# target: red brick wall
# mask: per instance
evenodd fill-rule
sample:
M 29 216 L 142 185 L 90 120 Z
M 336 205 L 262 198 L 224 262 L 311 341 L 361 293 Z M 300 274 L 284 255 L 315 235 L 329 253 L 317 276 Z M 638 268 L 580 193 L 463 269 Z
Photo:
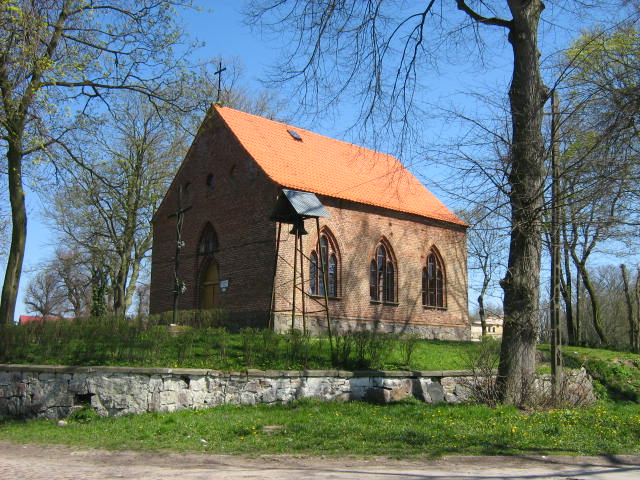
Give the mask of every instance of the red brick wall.
M 341 258 L 339 286 L 340 299 L 329 299 L 331 320 L 340 320 L 357 326 L 358 320 L 367 319 L 397 326 L 396 331 L 402 331 L 405 325 L 425 325 L 469 330 L 467 299 L 466 233 L 463 227 L 453 226 L 421 217 L 327 197 L 319 197 L 332 216 L 320 219 L 320 228 L 328 227 L 336 239 Z M 397 261 L 397 305 L 388 305 L 371 302 L 369 288 L 369 266 L 377 244 L 383 236 L 387 239 Z M 433 245 L 437 248 L 443 260 L 446 276 L 447 307 L 443 309 L 424 308 L 422 304 L 422 269 L 425 265 L 427 254 Z M 278 274 L 280 281 L 277 292 L 277 309 L 291 311 L 292 295 L 293 236 L 287 234 L 283 242 L 282 254 L 286 260 L 279 263 Z M 314 220 L 307 220 L 305 226 L 309 234 L 303 237 L 303 251 L 307 257 L 316 246 L 317 232 Z M 305 290 L 308 291 L 309 264 L 304 262 Z M 307 311 L 318 310 L 317 304 L 306 299 Z M 299 293 L 296 310 L 301 313 Z
M 176 218 L 168 216 L 178 208 L 178 187 L 189 184 L 189 199 L 183 199 L 183 204 L 190 204 L 192 208 L 185 213 L 182 237 L 185 243 L 180 256 L 180 277 L 186 282 L 187 290 L 180 298 L 179 309 L 197 309 L 199 304 L 198 278 L 203 261 L 208 260 L 197 254 L 199 240 L 206 223 L 210 222 L 217 233 L 219 246 L 212 259 L 218 263 L 220 280 L 229 280 L 227 292 L 220 292 L 219 307 L 242 311 L 268 311 L 271 297 L 275 226 L 269 219 L 277 193 L 277 188 L 251 159 L 220 119 L 215 115 L 204 123 L 154 219 L 154 236 L 151 278 L 151 313 L 159 313 L 172 310 L 176 227 Z M 213 185 L 207 186 L 208 175 L 213 175 Z
M 217 232 L 219 247 L 211 259 L 218 263 L 220 280 L 229 280 L 227 292 L 219 292 L 219 307 L 238 312 L 267 312 L 271 301 L 276 227 L 269 219 L 278 189 L 247 154 L 221 120 L 215 114 L 202 127 L 154 219 L 154 238 L 151 279 L 151 313 L 171 311 L 173 299 L 173 275 L 177 219 L 168 216 L 177 209 L 178 188 L 189 184 L 188 197 L 182 200 L 192 208 L 185 213 L 182 237 L 185 243 L 180 258 L 180 277 L 186 282 L 187 290 L 180 298 L 179 309 L 197 309 L 199 304 L 198 280 L 204 258 L 197 254 L 198 242 L 205 226 L 209 221 Z M 466 247 L 466 229 L 412 215 L 322 196 L 320 199 L 332 216 L 320 220 L 320 224 L 329 228 L 335 237 L 340 254 L 340 298 L 329 301 L 331 318 L 355 325 L 365 319 L 397 326 L 401 330 L 406 325 L 429 326 L 468 330 Z M 397 261 L 397 305 L 373 304 L 369 295 L 369 265 L 377 243 L 383 236 L 387 239 Z M 421 276 L 429 249 L 435 245 L 440 253 L 446 269 L 447 309 L 431 309 L 422 307 Z M 290 226 L 283 224 L 281 252 L 276 281 L 276 310 L 291 311 L 293 270 L 293 236 L 289 235 Z M 303 249 L 307 256 L 314 249 L 317 238 L 315 220 L 306 220 L 308 235 L 303 237 Z M 309 264 L 305 259 L 302 271 L 305 277 L 304 291 L 308 291 Z M 307 312 L 318 310 L 318 305 L 306 298 Z M 210 173 L 214 178 L 212 187 L 206 184 Z M 300 310 L 301 295 L 298 291 L 297 304 Z

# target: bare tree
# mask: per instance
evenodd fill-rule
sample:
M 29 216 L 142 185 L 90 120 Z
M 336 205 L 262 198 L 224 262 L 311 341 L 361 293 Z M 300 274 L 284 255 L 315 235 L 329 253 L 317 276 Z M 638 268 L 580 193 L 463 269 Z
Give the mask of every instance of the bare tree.
M 55 255 L 48 269 L 58 277 L 60 283 L 65 292 L 66 297 L 75 318 L 79 318 L 88 317 L 91 303 L 91 274 L 87 266 L 89 262 L 86 255 L 78 251 L 60 247 L 55 251 Z
M 54 201 L 50 201 L 51 194 L 46 192 L 50 204 L 47 215 L 53 228 L 59 232 L 60 238 L 85 260 L 93 288 L 93 313 L 106 310 L 116 315 L 124 315 L 132 305 L 138 284 L 147 280 L 141 277 L 152 245 L 151 219 L 187 150 L 210 104 L 210 99 L 218 96 L 217 84 L 205 70 L 191 77 L 191 93 L 173 104 L 153 105 L 145 96 L 135 92 L 123 92 L 112 97 L 109 111 L 91 112 L 91 122 L 85 122 L 70 135 L 69 144 L 73 145 L 73 155 L 58 163 L 60 184 L 51 187 L 57 190 Z M 221 102 L 274 116 L 280 107 L 273 94 L 259 92 L 255 97 L 244 93 L 238 86 L 240 68 L 237 63 L 229 62 L 230 73 L 219 96 Z
M 60 232 L 66 243 L 90 260 L 100 258 L 108 272 L 113 314 L 124 315 L 131 304 L 141 267 L 151 248 L 152 236 L 150 220 L 187 147 L 188 132 L 177 124 L 178 119 L 167 114 L 162 107 L 154 107 L 135 94 L 126 94 L 115 102 L 99 122 L 89 124 L 77 132 L 75 140 L 78 146 L 85 145 L 84 151 L 64 168 L 65 181 L 61 186 L 49 212 L 53 227 Z
M 44 320 L 48 317 L 62 317 L 68 310 L 68 306 L 66 294 L 58 276 L 54 272 L 45 269 L 40 272 L 31 280 L 26 289 L 24 301 L 25 305 L 29 307 L 30 311 L 39 314 Z
M 565 261 L 563 289 L 567 315 L 568 332 L 571 341 L 578 342 L 583 329 L 578 316 L 573 314 L 570 261 L 576 266 L 576 282 L 580 282 L 588 293 L 593 325 L 601 344 L 608 343 L 598 292 L 594 285 L 587 264 L 592 254 L 604 248 L 612 239 L 633 245 L 640 222 L 638 211 L 640 169 L 638 165 L 637 122 L 640 110 L 635 86 L 640 75 L 640 51 L 637 46 L 639 35 L 633 26 L 622 24 L 611 30 L 596 29 L 584 32 L 570 47 L 564 55 L 562 86 L 565 96 L 562 131 L 564 146 L 561 177 L 564 224 L 563 228 Z M 576 311 L 580 309 L 580 298 L 576 297 Z
M 469 261 L 469 269 L 478 272 L 480 279 L 479 295 L 477 299 L 478 303 L 478 314 L 481 324 L 483 338 L 487 333 L 485 305 L 485 298 L 492 283 L 495 283 L 504 270 L 505 262 L 504 254 L 506 250 L 506 240 L 507 236 L 504 225 L 500 225 L 498 213 L 489 201 L 482 205 L 478 205 L 472 210 L 458 212 L 459 216 L 471 225 L 467 238 L 467 246 Z
M 139 318 L 149 314 L 150 298 L 150 283 L 146 282 L 138 285 L 136 289 L 136 314 Z
M 12 224 L 11 241 L 0 305 L 0 323 L 11 323 L 13 319 L 24 254 L 27 226 L 24 189 L 25 159 L 38 156 L 45 158 L 60 150 L 68 150 L 67 137 L 77 121 L 74 114 L 82 115 L 87 105 L 93 101 L 108 102 L 109 92 L 126 89 L 141 92 L 155 100 L 172 100 L 180 96 L 180 63 L 172 57 L 173 47 L 179 44 L 181 36 L 174 9 L 191 4 L 189 0 L 38 0 L 26 1 L 0 2 L 0 89 L 2 93 L 0 104 L 0 146 L 5 156 Z M 168 89 L 167 78 L 174 73 L 175 82 Z
M 511 46 L 513 57 L 513 73 L 509 93 L 512 139 L 507 173 L 511 231 L 507 273 L 503 280 L 505 323 L 498 377 L 498 384 L 502 400 L 511 403 L 523 402 L 535 370 L 541 246 L 541 221 L 545 173 L 542 129 L 543 107 L 549 95 L 539 72 L 538 29 L 544 5 L 540 0 L 509 0 L 505 2 L 440 2 L 436 10 L 436 0 L 428 1 L 408 12 L 380 1 L 264 1 L 254 1 L 253 21 L 294 30 L 293 53 L 282 67 L 284 80 L 297 80 L 306 103 L 329 104 L 345 93 L 360 93 L 362 120 L 374 122 L 378 119 L 388 126 L 413 120 L 418 89 L 418 67 L 429 61 L 437 50 L 447 50 L 445 41 L 451 32 L 472 32 L 479 40 L 481 28 L 501 29 Z M 402 129 L 398 138 L 406 141 L 406 130 Z
M 630 284 L 628 277 L 627 269 L 625 264 L 620 265 L 622 279 L 624 288 L 625 298 L 627 310 L 627 316 L 629 332 L 629 344 L 632 350 L 636 352 L 640 351 L 640 318 L 639 320 L 640 311 L 637 294 L 632 296 Z M 639 274 L 636 280 L 636 293 L 638 290 L 638 281 L 640 278 L 640 269 Z

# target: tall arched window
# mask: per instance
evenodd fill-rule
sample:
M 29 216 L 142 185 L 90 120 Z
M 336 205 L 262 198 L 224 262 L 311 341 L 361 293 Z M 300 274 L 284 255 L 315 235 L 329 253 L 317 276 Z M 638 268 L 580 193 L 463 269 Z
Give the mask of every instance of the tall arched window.
M 397 298 L 396 285 L 397 285 L 396 276 L 396 263 L 390 247 L 386 241 L 382 241 L 376 246 L 374 258 L 370 262 L 369 276 L 370 278 L 370 296 L 372 301 L 392 302 L 396 302 Z
M 207 223 L 204 228 L 199 241 L 198 246 L 198 255 L 208 255 L 218 250 L 218 242 L 217 235 L 211 224 Z
M 427 256 L 426 266 L 423 268 L 422 277 L 422 302 L 425 307 L 446 308 L 446 276 L 443 261 L 436 248 L 432 248 Z
M 313 295 L 325 296 L 325 278 L 326 276 L 327 292 L 328 297 L 335 298 L 339 296 L 339 254 L 337 248 L 335 239 L 328 229 L 321 230 L 320 238 L 316 247 L 310 254 L 309 281 L 309 293 Z M 322 267 L 324 267 L 326 273 L 323 275 Z

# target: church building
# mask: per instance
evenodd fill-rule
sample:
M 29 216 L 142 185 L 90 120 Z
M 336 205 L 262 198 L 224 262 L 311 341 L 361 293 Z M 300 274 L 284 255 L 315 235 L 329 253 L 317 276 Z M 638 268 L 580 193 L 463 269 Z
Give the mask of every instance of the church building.
M 299 128 L 225 107 L 214 105 L 208 114 L 153 219 L 154 234 L 151 279 L 151 314 L 172 311 L 176 296 L 179 310 L 221 309 L 238 325 L 272 326 L 278 331 L 287 331 L 293 322 L 300 329 L 302 320 L 311 331 L 325 330 L 328 318 L 334 331 L 366 329 L 398 333 L 414 333 L 426 338 L 469 339 L 470 331 L 467 303 L 466 224 L 437 199 L 396 158 Z M 276 204 L 296 196 L 315 201 L 323 214 L 303 216 L 302 225 L 286 225 L 274 221 Z M 181 294 L 175 296 L 176 264 Z

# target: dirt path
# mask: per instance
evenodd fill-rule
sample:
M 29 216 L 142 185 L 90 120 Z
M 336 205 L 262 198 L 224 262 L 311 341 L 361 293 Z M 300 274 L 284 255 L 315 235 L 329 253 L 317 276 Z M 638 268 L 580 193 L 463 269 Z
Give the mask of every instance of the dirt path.
M 363 459 L 281 456 L 264 456 L 256 457 L 195 454 L 168 454 L 106 451 L 96 450 L 80 451 L 63 447 L 46 447 L 0 442 L 0 480 L 86 480 L 123 479 L 155 480 L 176 479 L 184 480 L 217 479 L 243 480 L 247 479 L 282 480 L 332 479 L 367 480 L 417 480 L 518 479 L 527 480 L 546 479 L 583 480 L 638 480 L 640 476 L 640 456 L 628 456 L 611 458 L 597 457 L 448 457 L 436 460 L 400 461 L 378 457 Z

